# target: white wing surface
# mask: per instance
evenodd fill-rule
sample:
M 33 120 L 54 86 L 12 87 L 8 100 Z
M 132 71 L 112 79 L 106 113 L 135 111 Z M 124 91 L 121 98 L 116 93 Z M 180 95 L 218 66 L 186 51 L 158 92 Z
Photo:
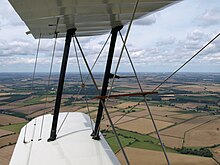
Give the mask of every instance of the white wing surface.
M 103 136 L 101 136 L 101 140 L 97 141 L 92 139 L 91 135 L 91 127 L 90 120 L 88 116 L 82 113 L 76 112 L 70 112 L 62 128 L 58 134 L 56 141 L 47 142 L 48 137 L 49 139 L 50 134 L 52 119 L 53 115 L 44 115 L 44 122 L 41 140 L 39 140 L 42 121 L 43 117 L 41 116 L 34 119 L 30 122 L 27 125 L 26 143 L 23 142 L 25 127 L 23 127 L 21 131 L 15 148 L 10 162 L 10 165 L 71 165 L 121 165 L 105 140 Z M 60 113 L 59 118 L 58 129 L 66 114 L 66 113 Z

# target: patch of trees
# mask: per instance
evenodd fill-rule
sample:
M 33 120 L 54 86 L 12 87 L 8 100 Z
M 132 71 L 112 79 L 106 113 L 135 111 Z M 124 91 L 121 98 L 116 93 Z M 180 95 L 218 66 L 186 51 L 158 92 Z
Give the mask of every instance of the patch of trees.
M 127 113 L 136 112 L 136 110 L 122 110 L 123 113 Z
M 13 95 L 8 95 L 11 97 L 3 100 L 2 101 L 10 103 L 16 101 L 20 100 L 25 99 L 31 95 L 25 94 L 11 94 Z
M 26 114 L 20 113 L 21 112 L 16 112 L 8 110 L 0 110 L 0 114 L 4 114 L 13 116 L 26 119 Z
M 207 148 L 194 149 L 190 148 L 183 147 L 181 148 L 175 148 L 175 150 L 182 154 L 188 154 L 197 155 L 205 157 L 213 157 L 213 155 L 211 151 Z

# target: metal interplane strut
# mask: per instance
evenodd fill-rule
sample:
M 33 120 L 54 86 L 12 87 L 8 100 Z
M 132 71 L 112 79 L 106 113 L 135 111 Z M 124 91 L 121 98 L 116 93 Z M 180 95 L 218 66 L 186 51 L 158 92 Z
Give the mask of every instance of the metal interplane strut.
M 117 36 L 118 32 L 122 29 L 122 26 L 114 28 L 113 27 L 111 34 L 112 32 L 110 47 L 109 46 L 109 51 L 107 59 L 105 71 L 103 83 L 102 85 L 101 96 L 106 96 L 107 92 L 107 91 L 109 80 L 111 76 L 111 69 L 112 63 L 115 47 Z M 102 118 L 103 110 L 103 106 L 102 102 L 105 103 L 105 98 L 100 98 L 100 100 L 98 108 L 98 112 L 97 114 L 95 128 L 93 133 L 92 134 L 93 138 L 97 140 L 100 138 L 99 135 L 100 123 Z
M 68 59 L 70 46 L 72 38 L 75 33 L 76 29 L 69 29 L 66 34 L 66 38 L 64 50 L 62 63 L 61 68 L 60 74 L 58 87 L 57 92 L 55 104 L 53 119 L 51 132 L 48 141 L 54 141 L 56 139 L 57 135 L 57 126 L 59 114 L 61 101 L 63 89 L 64 82 L 66 71 Z
M 99 58 L 101 55 L 105 47 L 108 42 L 111 35 L 110 33 L 106 40 L 97 57 L 96 58 L 95 62 L 94 63 L 91 68 L 91 72 L 92 71 L 99 59 Z M 60 127 L 58 129 L 57 134 L 58 134 L 67 118 L 69 114 L 69 112 L 68 112 L 61 123 Z M 85 83 L 87 82 L 90 75 L 91 74 L 88 74 L 85 79 L 83 83 L 83 84 L 87 84 Z M 78 96 L 81 92 L 83 88 L 80 88 L 77 93 Z M 74 104 L 76 100 L 76 97 L 73 102 Z M 91 124 L 92 128 L 93 131 L 93 124 Z M 76 53 L 77 53 L 76 50 L 75 48 L 75 52 Z M 75 42 L 74 39 L 73 37 L 73 41 Z M 74 43 L 74 47 L 75 47 L 75 43 Z M 78 110 L 74 111 L 75 112 Z M 90 112 L 89 113 L 90 115 Z

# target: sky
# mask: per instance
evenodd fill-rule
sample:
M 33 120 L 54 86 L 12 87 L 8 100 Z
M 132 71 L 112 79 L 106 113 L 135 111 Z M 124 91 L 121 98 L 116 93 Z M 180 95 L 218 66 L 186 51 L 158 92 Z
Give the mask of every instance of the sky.
M 180 66 L 192 56 L 208 42 L 220 32 L 220 0 L 185 0 L 181 2 L 145 17 L 134 21 L 133 25 L 129 34 L 127 45 L 129 51 L 137 72 L 172 72 Z M 7 0 L 0 0 L 0 72 L 33 72 L 38 40 L 36 40 L 30 35 L 24 34 L 29 30 L 11 6 Z M 180 71 L 184 72 L 220 72 L 220 37 Z M 89 37 L 80 37 L 79 40 L 91 67 L 108 36 L 108 34 L 105 35 Z M 36 72 L 49 72 L 54 41 L 53 39 L 42 39 L 39 54 Z M 53 72 L 59 72 L 64 44 L 64 39 L 58 39 L 57 43 L 53 68 Z M 73 46 L 71 46 L 70 55 L 68 66 L 68 72 L 77 72 L 78 68 Z M 105 64 L 109 43 L 105 48 L 103 53 L 94 69 L 95 72 L 104 72 Z M 119 69 L 120 72 L 132 72 L 132 70 L 126 54 L 124 53 Z M 122 43 L 118 37 L 112 71 L 113 73 L 122 47 Z M 82 59 L 80 56 L 80 62 L 82 71 L 87 72 Z M 127 29 L 127 25 L 121 30 L 125 36 Z

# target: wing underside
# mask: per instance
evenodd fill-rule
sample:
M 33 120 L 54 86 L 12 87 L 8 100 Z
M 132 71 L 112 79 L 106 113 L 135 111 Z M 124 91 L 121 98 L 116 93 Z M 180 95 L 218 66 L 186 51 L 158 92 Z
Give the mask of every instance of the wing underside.
M 55 31 L 59 33 L 58 37 L 64 37 L 68 29 L 75 28 L 77 29 L 76 36 L 90 36 L 95 35 L 104 34 L 110 30 L 114 27 L 123 25 L 127 24 L 130 20 L 135 6 L 136 0 L 36 0 L 8 0 L 25 23 L 29 29 L 34 38 L 39 38 L 41 33 L 41 38 L 53 38 Z M 140 0 L 135 16 L 135 20 L 136 19 L 142 16 L 151 14 L 151 13 L 161 9 L 179 1 L 180 0 Z

